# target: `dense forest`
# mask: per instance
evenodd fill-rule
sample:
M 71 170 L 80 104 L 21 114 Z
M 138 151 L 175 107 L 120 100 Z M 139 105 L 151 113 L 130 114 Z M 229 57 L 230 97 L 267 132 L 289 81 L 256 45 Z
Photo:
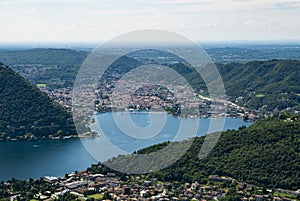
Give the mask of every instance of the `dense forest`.
M 242 64 L 233 63 L 225 65 L 219 65 L 218 68 L 222 76 L 227 94 L 233 100 L 237 98 L 239 104 L 255 109 L 264 108 L 268 110 L 277 110 L 281 111 L 288 108 L 300 109 L 299 105 L 300 103 L 300 82 L 299 78 L 300 70 L 300 61 L 290 60 L 272 60 L 268 61 L 255 61 Z
M 241 181 L 255 184 L 266 187 L 284 188 L 297 190 L 300 186 L 300 126 L 300 115 L 288 115 L 282 114 L 282 115 L 268 119 L 258 121 L 248 128 L 241 128 L 236 131 L 231 130 L 223 132 L 216 146 L 213 150 L 206 158 L 198 159 L 200 149 L 204 140 L 204 136 L 193 139 L 192 145 L 188 151 L 175 163 L 169 167 L 155 173 L 149 175 L 157 178 L 163 181 L 187 181 L 185 182 L 197 181 L 206 184 L 208 176 L 216 174 L 224 176 L 229 176 Z M 127 156 L 120 156 L 106 162 L 105 164 L 111 167 L 125 166 L 129 171 L 137 167 L 134 158 L 135 154 Z M 158 151 L 171 143 L 167 142 L 162 144 L 152 146 L 136 152 L 138 154 L 144 154 Z M 103 166 L 93 166 L 91 170 L 98 171 L 110 171 Z M 153 167 L 150 159 L 149 160 L 144 163 L 144 168 L 148 169 Z M 162 155 L 160 159 L 162 162 L 167 159 Z M 167 155 L 165 157 L 173 157 Z
M 64 108 L 57 104 L 46 95 L 42 93 L 39 89 L 33 86 L 21 76 L 16 73 L 11 69 L 1 63 L 0 65 L 0 139 L 8 139 L 17 137 L 20 138 L 35 138 L 47 137 L 50 135 L 55 136 L 72 135 L 76 134 L 75 128 L 70 114 L 67 113 Z

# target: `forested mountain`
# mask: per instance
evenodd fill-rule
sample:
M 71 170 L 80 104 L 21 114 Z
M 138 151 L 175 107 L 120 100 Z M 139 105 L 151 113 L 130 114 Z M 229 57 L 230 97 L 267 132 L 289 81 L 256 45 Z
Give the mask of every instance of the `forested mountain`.
M 271 60 L 269 61 L 257 61 L 249 62 L 245 64 L 233 63 L 225 65 L 218 65 L 219 72 L 222 76 L 227 95 L 233 100 L 237 99 L 240 104 L 251 108 L 272 110 L 277 109 L 281 111 L 290 107 L 295 107 L 295 110 L 300 110 L 300 81 L 299 77 L 300 71 L 300 61 L 290 60 Z
M 231 131 L 223 132 L 217 144 L 209 155 L 203 159 L 198 158 L 200 149 L 204 140 L 204 137 L 195 138 L 191 147 L 176 163 L 165 169 L 149 175 L 164 181 L 188 181 L 186 182 L 196 181 L 206 183 L 209 175 L 215 174 L 232 177 L 238 180 L 267 187 L 272 187 L 298 190 L 300 187 L 300 128 L 300 115 L 281 115 L 270 119 L 260 120 L 248 128 L 241 128 L 236 131 Z M 124 156 L 120 156 L 106 163 L 117 167 L 120 165 L 131 170 L 136 168 L 136 161 L 131 159 L 130 155 Z M 156 145 L 137 151 L 137 154 L 144 154 L 156 151 L 166 146 L 169 142 Z M 144 169 L 150 169 L 153 161 L 149 160 L 144 163 Z M 97 171 L 107 171 L 107 168 L 92 166 Z M 166 159 L 162 156 L 158 159 L 162 162 Z M 170 158 L 174 153 L 170 153 Z
M 47 137 L 50 135 L 57 136 L 68 135 L 72 135 L 76 134 L 71 115 L 66 112 L 64 108 L 57 104 L 46 95 L 39 91 L 40 90 L 33 86 L 21 76 L 13 71 L 13 70 L 0 63 L 0 139 L 15 138 L 15 137 L 22 138 L 36 138 Z

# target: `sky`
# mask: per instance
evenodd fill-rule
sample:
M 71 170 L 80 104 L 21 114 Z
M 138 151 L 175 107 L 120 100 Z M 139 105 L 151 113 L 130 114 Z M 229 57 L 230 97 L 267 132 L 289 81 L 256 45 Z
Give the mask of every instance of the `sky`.
M 287 41 L 300 40 L 300 0 L 117 0 L 0 0 L 0 42 L 98 42 L 105 41 L 124 33 L 136 30 L 145 29 L 160 29 L 174 32 L 189 38 L 194 41 L 243 41 L 272 40 Z

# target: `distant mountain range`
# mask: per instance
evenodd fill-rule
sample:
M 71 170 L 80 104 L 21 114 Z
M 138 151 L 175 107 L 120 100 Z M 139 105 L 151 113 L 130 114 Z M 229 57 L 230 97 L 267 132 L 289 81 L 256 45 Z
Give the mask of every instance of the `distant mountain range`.
M 66 49 L 40 48 L 24 50 L 0 50 L 0 61 L 10 66 L 18 64 L 30 64 L 54 66 L 66 66 L 64 67 L 73 66 L 80 66 L 81 64 L 89 53 L 89 52 Z
M 0 67 L 0 139 L 3 140 L 17 138 L 26 139 L 47 138 L 51 135 L 52 137 L 72 135 L 77 134 L 70 114 L 66 112 L 64 108 L 56 103 L 43 93 L 37 88 L 33 86 L 21 76 L 8 67 L 1 63 Z
M 230 63 L 234 62 L 243 63 L 256 60 L 265 60 L 280 59 L 289 60 L 291 59 L 300 60 L 300 44 L 285 44 L 287 45 L 281 44 L 251 44 L 253 45 L 247 44 L 249 45 L 238 45 L 218 47 L 212 47 L 214 46 L 206 47 L 205 49 L 215 63 Z
M 61 87 L 72 87 L 75 78 L 79 68 L 84 60 L 91 51 L 81 51 L 68 49 L 48 48 L 39 48 L 18 50 L 6 48 L 0 48 L 0 61 L 11 67 L 33 83 L 45 83 L 49 86 L 54 88 Z M 253 61 L 265 61 L 274 59 L 283 60 L 300 60 L 300 44 L 247 44 L 241 45 L 228 44 L 227 46 L 225 45 L 206 45 L 204 48 L 215 63 L 227 64 L 230 63 L 245 63 Z M 161 64 L 171 64 L 179 60 L 179 58 L 165 52 L 150 50 L 145 50 L 141 52 L 133 52 L 127 55 L 143 63 L 155 62 Z

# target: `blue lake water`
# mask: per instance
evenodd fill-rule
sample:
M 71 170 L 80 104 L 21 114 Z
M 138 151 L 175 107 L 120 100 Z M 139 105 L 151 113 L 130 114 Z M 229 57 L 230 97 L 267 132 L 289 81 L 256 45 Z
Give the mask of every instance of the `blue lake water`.
M 119 154 L 133 153 L 132 152 L 151 145 L 167 141 L 176 141 L 185 139 L 189 137 L 205 135 L 209 131 L 209 126 L 212 121 L 218 125 L 224 120 L 225 123 L 221 130 L 236 129 L 244 125 L 249 127 L 252 122 L 244 122 L 243 120 L 230 118 L 213 120 L 209 119 L 197 119 L 189 118 L 185 119 L 157 113 L 150 116 L 146 113 L 118 113 L 115 117 L 110 113 L 106 113 L 95 116 L 96 122 L 92 129 L 99 131 L 100 137 L 75 139 L 34 141 L 18 141 L 0 142 L 0 180 L 7 180 L 13 177 L 20 179 L 37 178 L 47 176 L 62 176 L 66 173 L 83 170 L 93 164 Z M 213 129 L 209 132 L 216 130 Z

